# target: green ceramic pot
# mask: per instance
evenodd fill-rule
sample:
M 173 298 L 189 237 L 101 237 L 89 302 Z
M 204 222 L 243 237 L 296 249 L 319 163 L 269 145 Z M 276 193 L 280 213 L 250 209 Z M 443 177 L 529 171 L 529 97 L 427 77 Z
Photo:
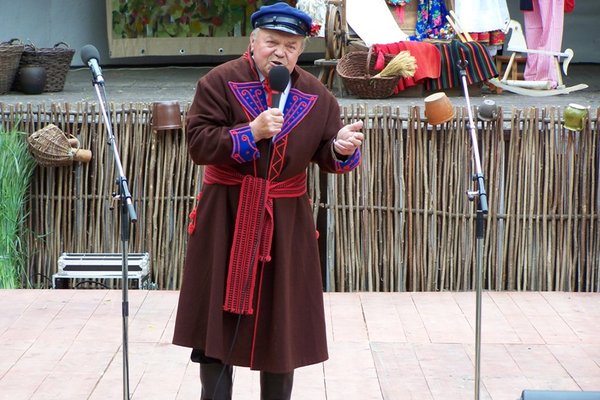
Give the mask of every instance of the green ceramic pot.
M 566 108 L 563 114 L 564 126 L 566 129 L 574 131 L 579 131 L 583 129 L 584 121 L 588 113 L 588 109 L 582 105 L 571 103 Z

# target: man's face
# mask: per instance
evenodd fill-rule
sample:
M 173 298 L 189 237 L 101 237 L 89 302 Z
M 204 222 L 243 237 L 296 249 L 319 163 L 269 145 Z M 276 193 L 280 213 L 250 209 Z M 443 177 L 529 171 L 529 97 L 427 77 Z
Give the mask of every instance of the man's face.
M 275 66 L 282 65 L 286 67 L 290 73 L 294 68 L 300 55 L 304 48 L 304 37 L 275 30 L 265 29 L 259 29 L 252 34 L 250 42 L 250 46 L 257 67 L 264 76 L 268 76 L 270 69 Z

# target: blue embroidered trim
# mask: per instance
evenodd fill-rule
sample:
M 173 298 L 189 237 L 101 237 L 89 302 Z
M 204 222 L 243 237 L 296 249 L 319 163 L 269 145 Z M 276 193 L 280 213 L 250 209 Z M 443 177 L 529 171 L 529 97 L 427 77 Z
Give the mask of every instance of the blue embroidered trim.
M 292 88 L 289 93 L 284 108 L 284 121 L 281 132 L 278 133 L 273 142 L 278 142 L 290 133 L 290 131 L 294 128 L 304 119 L 315 104 L 319 96 L 304 93 L 296 89 Z
M 275 141 L 276 143 L 284 137 L 305 118 L 308 113 L 316 103 L 318 96 L 304 93 L 297 89 L 293 88 L 289 92 L 284 109 L 284 123 L 282 127 L 282 131 L 276 136 Z M 259 114 L 268 108 L 266 101 L 266 94 L 264 89 L 262 83 L 255 81 L 253 82 L 229 82 L 230 88 L 251 120 L 255 119 Z
M 289 93 L 284 108 L 284 121 L 281 132 L 275 137 L 274 142 L 277 143 L 288 135 L 307 115 L 316 103 L 318 96 L 304 93 L 296 89 L 292 88 Z M 254 81 L 252 82 L 228 82 L 229 86 L 250 120 L 254 120 L 257 116 L 268 108 L 266 98 L 266 94 L 263 86 L 261 82 Z M 248 127 L 235 130 L 230 130 L 234 144 L 232 156 L 235 160 L 241 163 L 256 159 L 260 156 L 252 137 L 248 134 L 250 130 Z
M 232 91 L 251 120 L 255 119 L 259 114 L 268 108 L 266 98 L 266 94 L 263 86 L 261 82 L 254 81 L 252 82 L 229 82 L 229 85 Z
M 241 128 L 229 130 L 232 140 L 233 145 L 231 157 L 239 163 L 247 162 L 259 158 L 259 152 L 255 144 L 249 125 Z
M 260 82 L 255 81 L 251 82 L 228 82 L 230 88 L 246 113 L 250 121 L 256 118 L 262 112 L 267 109 L 266 94 L 263 86 Z M 243 163 L 260 158 L 260 155 L 250 131 L 250 126 L 237 129 L 233 129 L 229 131 L 233 141 L 232 158 L 239 163 Z
M 347 160 L 343 161 L 339 161 L 339 160 L 335 162 L 335 168 L 336 172 L 341 173 L 349 172 L 356 168 L 360 163 L 361 158 L 361 154 L 360 149 L 357 149 L 352 156 L 350 156 Z

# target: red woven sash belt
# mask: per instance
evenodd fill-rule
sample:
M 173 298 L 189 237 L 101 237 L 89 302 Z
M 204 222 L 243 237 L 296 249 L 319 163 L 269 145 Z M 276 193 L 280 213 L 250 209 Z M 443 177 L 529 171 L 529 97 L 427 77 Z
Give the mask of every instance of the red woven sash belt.
M 283 181 L 270 181 L 248 175 L 243 175 L 229 167 L 206 166 L 204 177 L 204 184 L 241 185 L 233 241 L 231 248 L 224 305 L 223 310 L 238 314 L 254 314 L 253 300 L 258 262 L 269 262 L 273 233 L 273 199 L 297 197 L 306 194 L 306 183 L 307 177 L 305 172 Z

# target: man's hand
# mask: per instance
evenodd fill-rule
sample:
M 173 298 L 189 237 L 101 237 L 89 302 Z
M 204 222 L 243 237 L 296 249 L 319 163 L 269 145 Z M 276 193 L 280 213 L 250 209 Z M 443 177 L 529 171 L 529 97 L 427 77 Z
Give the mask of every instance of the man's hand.
M 358 121 L 356 122 L 342 127 L 339 131 L 333 144 L 335 152 L 340 155 L 347 156 L 351 155 L 361 146 L 364 136 L 360 131 L 363 127 L 363 121 Z
M 263 139 L 270 139 L 281 131 L 284 120 L 283 114 L 281 110 L 277 108 L 272 108 L 262 112 L 257 118 L 252 121 L 249 125 L 255 141 L 255 143 Z

